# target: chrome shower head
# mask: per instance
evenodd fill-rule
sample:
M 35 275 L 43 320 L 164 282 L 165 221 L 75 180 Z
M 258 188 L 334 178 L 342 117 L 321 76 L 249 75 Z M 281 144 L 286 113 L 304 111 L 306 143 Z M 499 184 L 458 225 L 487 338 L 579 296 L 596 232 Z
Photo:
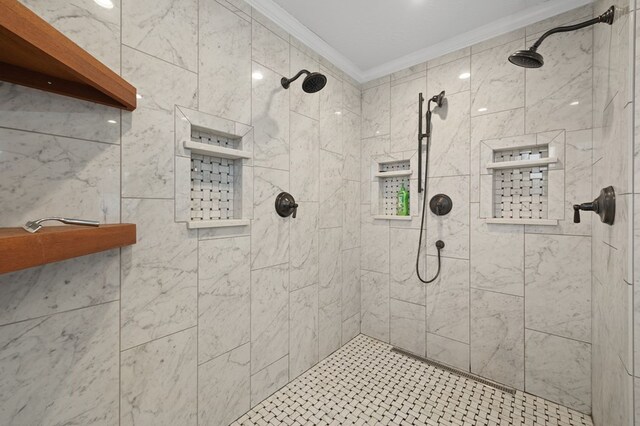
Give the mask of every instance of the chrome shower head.
M 298 79 L 302 74 L 307 74 L 302 84 L 302 88 L 304 92 L 309 93 L 315 93 L 323 89 L 327 82 L 327 78 L 323 74 L 316 72 L 311 73 L 307 70 L 303 69 L 290 79 L 284 77 L 281 79 L 281 83 L 284 88 L 287 89 L 289 88 L 291 83 Z
M 542 55 L 538 53 L 532 49 L 526 50 L 520 50 L 516 52 L 509 56 L 509 61 L 513 64 L 521 67 L 528 68 L 539 68 L 543 66 L 544 62 Z

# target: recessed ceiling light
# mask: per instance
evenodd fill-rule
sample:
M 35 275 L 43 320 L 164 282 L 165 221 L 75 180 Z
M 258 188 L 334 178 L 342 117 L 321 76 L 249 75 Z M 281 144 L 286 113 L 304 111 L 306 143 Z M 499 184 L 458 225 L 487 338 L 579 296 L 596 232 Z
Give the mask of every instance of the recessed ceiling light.
M 252 78 L 255 80 L 262 80 L 264 77 L 262 73 L 258 71 L 254 72 L 253 71 Z
M 486 112 L 488 109 L 484 107 L 483 108 L 479 108 L 478 111 L 479 112 Z
M 462 80 L 470 78 L 471 74 L 469 72 L 465 72 L 459 75 L 459 79 L 464 79 Z
M 571 106 L 575 106 L 579 104 L 579 101 L 574 101 L 570 103 Z
M 111 120 L 113 119 L 106 121 L 111 124 L 115 124 L 118 122 L 115 120 Z
M 112 0 L 94 0 L 95 3 L 100 6 L 106 9 L 112 9 L 114 6 Z

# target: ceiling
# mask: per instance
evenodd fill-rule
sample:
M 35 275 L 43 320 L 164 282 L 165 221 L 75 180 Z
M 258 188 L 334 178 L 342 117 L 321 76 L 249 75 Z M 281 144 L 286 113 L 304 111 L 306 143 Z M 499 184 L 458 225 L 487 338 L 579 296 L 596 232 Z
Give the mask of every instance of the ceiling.
M 361 82 L 367 81 L 507 32 L 586 4 L 592 0 L 253 0 L 249 0 L 254 7 L 356 79 Z

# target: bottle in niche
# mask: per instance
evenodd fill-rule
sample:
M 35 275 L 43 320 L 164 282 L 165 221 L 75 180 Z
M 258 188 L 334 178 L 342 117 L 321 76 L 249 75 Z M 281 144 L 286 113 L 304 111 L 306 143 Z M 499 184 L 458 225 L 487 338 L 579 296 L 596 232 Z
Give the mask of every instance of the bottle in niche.
M 409 216 L 409 191 L 404 187 L 403 183 L 400 189 L 397 194 L 397 212 L 396 212 L 398 216 Z

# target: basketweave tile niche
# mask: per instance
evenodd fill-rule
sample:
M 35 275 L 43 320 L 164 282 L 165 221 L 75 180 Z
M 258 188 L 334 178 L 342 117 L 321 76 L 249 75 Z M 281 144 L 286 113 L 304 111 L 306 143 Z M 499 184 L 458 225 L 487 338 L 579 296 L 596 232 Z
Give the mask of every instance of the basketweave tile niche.
M 557 225 L 559 220 L 563 220 L 565 213 L 564 187 L 565 177 L 564 163 L 565 155 L 565 130 L 480 141 L 480 217 L 493 224 L 510 224 Z
M 417 192 L 417 154 L 412 151 L 400 153 L 375 156 L 371 157 L 370 179 L 371 183 L 371 214 L 374 220 L 392 220 L 409 221 L 418 215 Z M 397 205 L 398 193 L 403 184 L 409 192 L 409 216 L 402 216 L 397 214 Z
M 177 222 L 184 222 L 191 229 L 249 226 L 252 216 L 252 202 L 251 198 L 253 131 L 251 126 L 181 107 L 176 107 L 175 116 L 176 164 L 175 216 Z

